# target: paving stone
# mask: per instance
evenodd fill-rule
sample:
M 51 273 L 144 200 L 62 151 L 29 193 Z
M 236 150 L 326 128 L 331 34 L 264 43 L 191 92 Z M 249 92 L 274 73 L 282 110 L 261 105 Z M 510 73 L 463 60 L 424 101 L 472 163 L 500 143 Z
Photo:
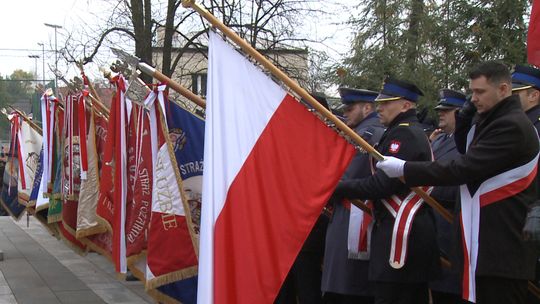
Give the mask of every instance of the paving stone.
M 102 289 L 94 290 L 100 297 L 108 303 L 122 303 L 141 304 L 145 304 L 149 302 L 145 301 L 140 297 L 135 294 L 129 290 L 125 288 L 115 288 L 113 289 Z
M 64 291 L 55 293 L 61 303 L 66 304 L 90 304 L 105 303 L 100 297 L 90 290 L 83 290 L 81 291 Z
M 102 256 L 95 253 L 91 253 L 83 257 L 75 253 L 61 241 L 52 236 L 41 224 L 31 217 L 30 222 L 30 227 L 26 228 L 26 221 L 14 222 L 8 217 L 1 217 L 0 222 L 0 248 L 4 253 L 5 260 L 0 263 L 0 304 L 76 304 L 104 303 L 125 304 L 146 304 L 155 302 L 145 291 L 141 282 L 126 282 L 117 279 L 113 266 L 109 260 Z
M 0 294 L 0 304 L 18 304 L 15 298 L 12 294 Z
M 16 299 L 18 304 L 61 304 L 61 303 L 54 293 L 46 286 L 36 287 L 24 287 L 24 285 L 20 285 L 21 288 L 13 288 L 13 294 Z M 19 284 L 25 284 L 20 282 Z
M 8 288 L 10 287 L 6 285 L 4 286 L 0 286 L 0 295 L 8 295 L 12 294 L 12 292 L 10 288 Z

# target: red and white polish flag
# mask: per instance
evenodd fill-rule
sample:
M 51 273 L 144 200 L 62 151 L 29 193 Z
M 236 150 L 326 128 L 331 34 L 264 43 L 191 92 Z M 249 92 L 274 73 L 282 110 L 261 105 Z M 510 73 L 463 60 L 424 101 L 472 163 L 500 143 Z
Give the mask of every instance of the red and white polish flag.
M 354 153 L 353 147 L 311 113 L 261 71 L 226 43 L 216 33 L 210 33 L 209 64 L 204 153 L 203 193 L 198 291 L 198 303 L 272 303 L 297 254 Z
M 527 52 L 528 62 L 533 65 L 540 67 L 540 0 L 533 0 L 529 24 L 527 40 Z

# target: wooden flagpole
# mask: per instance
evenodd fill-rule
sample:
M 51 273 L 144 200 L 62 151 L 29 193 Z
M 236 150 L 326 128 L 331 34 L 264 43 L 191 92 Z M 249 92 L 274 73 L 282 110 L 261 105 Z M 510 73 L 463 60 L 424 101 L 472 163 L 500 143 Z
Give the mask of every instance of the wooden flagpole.
M 155 78 L 166 84 L 171 88 L 196 104 L 204 109 L 206 106 L 206 101 L 186 88 L 176 82 L 159 71 L 147 64 L 143 62 L 139 62 L 138 67 L 142 72 Z
M 108 118 L 109 114 L 109 110 L 101 100 L 95 89 L 95 88 L 88 78 L 88 84 L 89 90 L 91 94 L 89 96 L 90 98 L 99 110 L 99 111 L 103 113 L 106 118 Z M 83 75 L 85 74 L 83 65 L 79 63 L 76 64 L 80 71 Z M 84 78 L 83 81 L 84 83 Z
M 265 57 L 229 28 L 204 8 L 198 4 L 193 0 L 182 0 L 183 7 L 191 7 L 215 27 L 225 34 L 224 35 L 230 39 L 243 49 L 248 55 L 252 57 L 286 85 L 293 91 L 309 103 L 314 108 L 327 119 L 334 123 L 336 127 L 347 135 L 377 160 L 383 160 L 383 155 L 381 154 L 361 137 L 323 106 L 319 103 L 305 90 L 272 63 Z M 452 222 L 452 215 L 434 199 L 418 187 L 410 188 L 417 194 L 428 204 L 443 216 L 447 221 Z
M 21 117 L 36 131 L 41 135 L 42 135 L 42 128 L 40 127 L 23 113 L 19 110 L 15 108 L 10 105 L 8 105 L 8 107 L 18 114 Z

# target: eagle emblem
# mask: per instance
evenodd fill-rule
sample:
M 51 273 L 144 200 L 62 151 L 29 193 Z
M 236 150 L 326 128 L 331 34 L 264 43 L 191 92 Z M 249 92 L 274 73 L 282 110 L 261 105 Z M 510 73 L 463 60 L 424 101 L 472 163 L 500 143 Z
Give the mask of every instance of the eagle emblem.
M 399 151 L 401 144 L 401 142 L 393 140 L 390 144 L 389 152 L 395 154 Z

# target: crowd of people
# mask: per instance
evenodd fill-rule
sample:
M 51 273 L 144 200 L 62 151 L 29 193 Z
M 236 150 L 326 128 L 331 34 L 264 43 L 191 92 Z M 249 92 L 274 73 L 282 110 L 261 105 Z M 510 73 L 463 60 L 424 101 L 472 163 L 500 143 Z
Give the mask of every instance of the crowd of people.
M 539 153 L 540 101 L 540 70 L 531 66 L 517 65 L 512 72 L 501 62 L 487 61 L 474 68 L 469 74 L 469 89 L 467 93 L 441 87 L 438 102 L 434 109 L 439 118 L 438 129 L 427 135 L 417 117 L 417 104 L 422 92 L 415 84 L 402 79 L 386 78 L 380 92 L 342 87 L 340 92 L 345 122 L 385 157 L 382 161 L 376 161 L 362 150 L 358 151 L 336 188 L 326 208 L 332 211 L 322 215 L 294 264 L 275 303 L 381 304 L 392 303 L 477 303 L 482 304 L 505 303 L 540 303 L 539 299 L 528 292 L 529 284 L 538 280 L 535 270 L 538 262 L 540 234 L 540 207 L 536 174 Z M 454 217 L 451 223 L 410 189 L 417 186 L 427 192 Z

